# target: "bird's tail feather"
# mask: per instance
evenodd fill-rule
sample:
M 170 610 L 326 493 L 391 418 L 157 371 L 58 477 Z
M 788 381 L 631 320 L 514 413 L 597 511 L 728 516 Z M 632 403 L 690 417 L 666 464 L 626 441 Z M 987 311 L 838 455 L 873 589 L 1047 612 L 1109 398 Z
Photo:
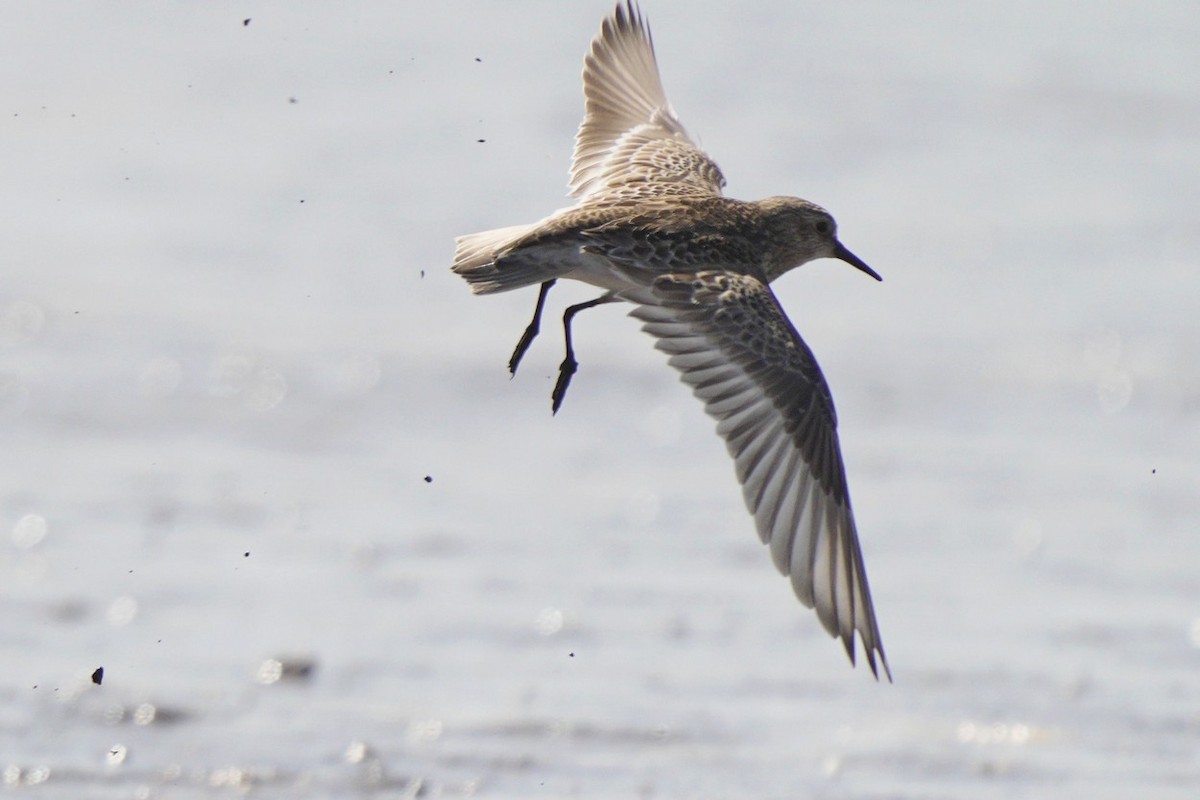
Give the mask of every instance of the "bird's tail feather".
M 471 290 L 477 294 L 487 294 L 519 288 L 546 280 L 543 272 L 532 265 L 525 266 L 518 262 L 499 265 L 495 262 L 511 244 L 533 229 L 534 225 L 519 225 L 463 235 L 456 239 L 456 250 L 452 271 L 462 276 L 470 285 Z

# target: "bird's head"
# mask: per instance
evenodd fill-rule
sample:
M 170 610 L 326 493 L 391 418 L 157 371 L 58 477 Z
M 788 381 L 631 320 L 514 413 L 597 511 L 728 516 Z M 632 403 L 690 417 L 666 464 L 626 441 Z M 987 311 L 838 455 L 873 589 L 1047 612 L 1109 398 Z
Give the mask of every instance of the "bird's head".
M 765 266 L 768 279 L 772 280 L 791 269 L 818 258 L 836 258 L 846 262 L 879 281 L 883 279 L 864 262 L 852 253 L 838 240 L 836 221 L 827 210 L 809 201 L 792 197 L 772 197 L 758 202 L 765 222 L 767 236 L 772 243 Z

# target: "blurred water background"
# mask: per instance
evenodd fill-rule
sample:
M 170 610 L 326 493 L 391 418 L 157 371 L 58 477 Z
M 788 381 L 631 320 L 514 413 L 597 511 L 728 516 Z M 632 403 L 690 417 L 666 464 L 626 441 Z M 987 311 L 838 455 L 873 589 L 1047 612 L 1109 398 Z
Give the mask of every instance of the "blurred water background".
M 579 371 L 562 413 L 549 416 L 549 394 L 562 351 L 552 324 L 510 382 L 504 364 L 533 307 L 534 292 L 475 299 L 448 269 L 455 234 L 537 219 L 560 205 L 580 102 L 579 64 L 608 2 L 8 4 L 0 39 L 4 234 L 0 242 L 0 781 L 15 796 L 70 798 L 326 797 L 817 798 L 1194 798 L 1200 781 L 1200 225 L 1200 16 L 1190 2 L 794 3 L 646 2 L 666 87 L 680 116 L 727 173 L 732 197 L 799 194 L 833 210 L 847 245 L 885 276 L 879 285 L 837 261 L 814 262 L 775 286 L 832 384 L 867 563 L 895 685 L 875 684 L 795 601 L 758 543 L 714 426 L 633 322 L 612 306 L 578 318 Z M 548 315 L 593 292 L 559 285 Z

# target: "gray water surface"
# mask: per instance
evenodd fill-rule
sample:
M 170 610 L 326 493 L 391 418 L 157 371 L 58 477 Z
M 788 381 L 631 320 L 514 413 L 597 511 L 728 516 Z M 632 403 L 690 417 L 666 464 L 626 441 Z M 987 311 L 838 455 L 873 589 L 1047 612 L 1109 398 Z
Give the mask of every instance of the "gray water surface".
M 886 278 L 878 285 L 837 261 L 819 261 L 780 280 L 775 289 L 832 383 L 861 537 L 895 684 L 876 684 L 798 604 L 757 540 L 714 426 L 622 309 L 605 307 L 578 318 L 579 373 L 557 418 L 548 409 L 562 343 L 550 323 L 513 381 L 504 364 L 533 307 L 534 292 L 476 299 L 448 269 L 455 234 L 537 219 L 561 205 L 572 137 L 581 112 L 578 67 L 608 3 L 10 4 L 0 36 L 4 72 L 0 264 L 0 779 L 15 796 L 70 798 L 328 797 L 765 798 L 1194 798 L 1200 781 L 1200 241 L 1195 176 L 1200 173 L 1200 19 L 1191 3 L 647 3 L 665 83 L 679 115 L 727 173 L 733 197 L 800 194 L 833 210 L 844 242 Z M 592 290 L 556 287 L 547 320 Z

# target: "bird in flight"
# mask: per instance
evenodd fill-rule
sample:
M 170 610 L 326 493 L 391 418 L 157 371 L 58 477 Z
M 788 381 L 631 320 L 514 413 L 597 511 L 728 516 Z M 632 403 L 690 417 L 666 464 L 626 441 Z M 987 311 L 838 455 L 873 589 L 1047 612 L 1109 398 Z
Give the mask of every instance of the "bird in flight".
M 819 205 L 791 196 L 746 202 L 725 197 L 722 170 L 691 139 L 665 97 L 648 28 L 634 0 L 626 0 L 603 23 L 583 64 L 585 115 L 576 137 L 569 184 L 575 204 L 534 223 L 458 236 L 453 268 L 480 295 L 540 285 L 534 313 L 507 365 L 513 375 L 538 332 L 548 292 L 560 277 L 581 281 L 604 290 L 596 299 L 568 307 L 563 316 L 566 351 L 552 395 L 552 412 L 558 412 L 577 366 L 570 327 L 578 312 L 615 301 L 633 303 L 632 313 L 713 417 L 735 463 L 736 474 L 760 538 L 804 605 L 813 609 L 830 636 L 839 637 L 854 664 L 856 632 L 873 674 L 891 676 L 881 641 L 854 522 L 830 390 L 813 355 L 783 311 L 769 284 L 787 271 L 818 258 L 838 258 L 880 281 L 880 276 L 839 242 L 834 217 Z

